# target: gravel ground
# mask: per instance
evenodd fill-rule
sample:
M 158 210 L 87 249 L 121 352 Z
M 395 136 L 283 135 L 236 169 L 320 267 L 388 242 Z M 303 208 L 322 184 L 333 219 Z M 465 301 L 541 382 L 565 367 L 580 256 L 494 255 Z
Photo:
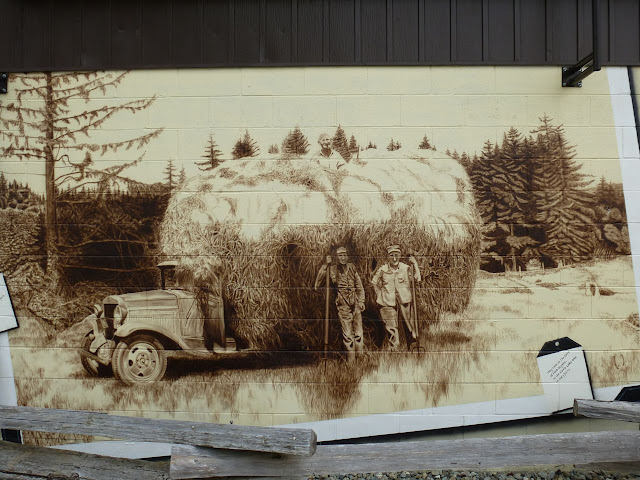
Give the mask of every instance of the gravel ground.
M 518 473 L 506 471 L 502 472 L 437 470 L 412 472 L 406 471 L 368 474 L 315 475 L 308 478 L 316 480 L 419 480 L 425 479 L 430 480 L 623 480 L 640 478 L 640 471 L 635 473 L 625 472 L 617 472 L 597 470 L 567 469 L 557 470 L 542 470 L 522 471 Z

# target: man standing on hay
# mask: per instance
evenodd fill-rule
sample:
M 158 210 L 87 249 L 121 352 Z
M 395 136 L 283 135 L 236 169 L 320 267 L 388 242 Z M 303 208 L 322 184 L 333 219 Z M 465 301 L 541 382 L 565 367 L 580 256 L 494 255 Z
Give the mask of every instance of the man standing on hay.
M 398 327 L 398 307 L 412 337 L 410 344 L 417 342 L 417 327 L 415 319 L 411 316 L 411 302 L 414 301 L 411 286 L 410 271 L 413 271 L 413 281 L 420 282 L 421 276 L 418 264 L 415 258 L 411 254 L 409 257 L 412 267 L 400 261 L 401 250 L 398 244 L 387 247 L 388 257 L 388 262 L 380 267 L 373 276 L 372 281 L 377 296 L 376 301 L 380 308 L 380 316 L 389 335 L 389 342 L 393 351 L 397 350 L 400 343 Z
M 348 253 L 346 247 L 340 246 L 336 251 L 338 259 L 338 265 L 331 265 L 332 259 L 330 255 L 326 257 L 326 263 L 321 266 L 315 281 L 315 290 L 325 284 L 326 270 L 329 265 L 329 283 L 337 287 L 337 296 L 335 301 L 342 330 L 343 340 L 349 361 L 355 360 L 355 354 L 364 351 L 362 318 L 361 313 L 365 308 L 365 294 L 361 279 L 353 263 L 348 262 Z
M 332 149 L 331 146 L 332 141 L 330 135 L 324 133 L 319 136 L 318 142 L 320 149 L 313 157 L 318 164 L 326 169 L 336 171 L 340 168 L 345 165 L 345 163 L 341 156 Z

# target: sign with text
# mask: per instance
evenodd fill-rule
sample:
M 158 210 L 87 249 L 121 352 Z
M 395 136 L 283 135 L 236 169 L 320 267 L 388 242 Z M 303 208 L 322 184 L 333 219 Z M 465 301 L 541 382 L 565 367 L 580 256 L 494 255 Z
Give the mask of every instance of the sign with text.
M 538 355 L 537 360 L 542 384 L 551 412 L 557 412 L 572 407 L 575 398 L 586 399 L 593 399 L 593 394 L 585 357 L 583 347 L 567 337 L 546 342 Z

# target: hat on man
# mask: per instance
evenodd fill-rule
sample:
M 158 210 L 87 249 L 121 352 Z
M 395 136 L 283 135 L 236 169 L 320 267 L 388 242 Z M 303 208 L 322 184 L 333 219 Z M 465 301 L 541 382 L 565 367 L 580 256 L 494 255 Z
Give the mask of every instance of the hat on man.
M 345 253 L 345 254 L 347 253 L 347 249 L 343 246 L 339 247 L 338 247 L 336 251 L 336 254 Z
M 390 254 L 396 252 L 400 254 L 401 254 L 401 250 L 399 245 L 391 245 L 387 247 L 387 251 L 389 255 Z

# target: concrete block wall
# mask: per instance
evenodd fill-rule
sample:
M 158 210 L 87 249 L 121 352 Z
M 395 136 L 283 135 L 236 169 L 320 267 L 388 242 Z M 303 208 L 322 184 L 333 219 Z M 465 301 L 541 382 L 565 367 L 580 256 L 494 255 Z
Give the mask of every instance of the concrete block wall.
M 19 291 L 14 304 L 20 327 L 9 334 L 10 347 L 0 346 L 6 360 L 9 349 L 19 405 L 101 410 L 124 414 L 262 425 L 287 424 L 312 425 L 323 440 L 487 424 L 551 414 L 535 358 L 545 342 L 566 336 L 583 345 L 595 398 L 613 399 L 623 386 L 640 384 L 640 329 L 633 256 L 625 251 L 608 256 L 537 271 L 477 272 L 471 300 L 461 312 L 444 312 L 423 337 L 426 353 L 388 352 L 379 344 L 386 332 L 375 308 L 366 306 L 365 355 L 355 366 L 342 357 L 330 359 L 330 369 L 351 371 L 352 376 L 323 377 L 322 360 L 308 355 L 274 353 L 275 360 L 251 362 L 244 357 L 169 363 L 168 376 L 147 386 L 124 386 L 113 378 L 92 378 L 82 368 L 77 350 L 85 333 L 81 324 L 49 325 L 42 299 L 34 292 L 38 309 L 34 315 L 25 270 L 5 273 L 9 290 Z M 120 112 L 90 132 L 91 143 L 107 143 L 137 137 L 162 128 L 161 134 L 142 147 L 93 152 L 94 167 L 100 170 L 145 156 L 138 164 L 122 171 L 121 175 L 146 184 L 166 182 L 164 170 L 171 158 L 178 174 L 183 167 L 188 181 L 172 192 L 174 198 L 194 193 L 186 185 L 202 173 L 198 168 L 211 133 L 222 153 L 222 169 L 247 160 L 230 158 L 235 143 L 248 131 L 262 152 L 257 158 L 276 162 L 278 156 L 266 154 L 271 144 L 279 145 L 289 132 L 298 126 L 310 142 L 309 161 L 313 161 L 321 133 L 334 134 L 339 125 L 363 147 L 373 142 L 383 155 L 391 138 L 403 144 L 396 158 L 425 154 L 434 177 L 443 167 L 462 179 L 470 196 L 473 186 L 451 152 L 480 154 L 486 141 L 500 144 L 511 126 L 525 135 L 537 128 L 545 115 L 564 128 L 566 141 L 575 148 L 575 160 L 594 183 L 584 188 L 592 192 L 602 178 L 623 188 L 632 253 L 640 251 L 635 204 L 640 184 L 637 177 L 638 145 L 626 69 L 610 68 L 588 77 L 582 88 L 562 89 L 559 67 L 314 67 L 135 71 L 128 73 L 117 87 L 68 102 L 71 114 L 94 108 L 156 97 L 150 107 L 134 113 Z M 36 194 L 44 194 L 44 169 L 41 159 L 0 158 L 0 168 L 9 181 L 25 182 Z M 436 189 L 430 193 L 432 215 L 444 215 L 458 193 Z M 120 288 L 94 275 L 88 283 L 96 286 L 94 303 L 101 301 L 103 292 Z M 75 297 L 73 287 L 52 299 L 51 310 Z M 18 102 L 18 81 L 13 82 L 3 104 Z M 271 198 L 259 189 L 239 194 L 254 197 L 256 205 Z M 437 150 L 417 150 L 424 135 Z M 598 296 L 585 291 L 587 281 L 597 286 Z M 24 106 L 41 107 L 37 98 L 24 101 Z M 314 252 L 319 267 L 325 252 Z M 421 269 L 427 269 L 428 259 L 420 258 Z M 6 130 L 20 136 L 14 125 Z M 363 271 L 363 283 L 371 282 Z M 0 148 L 9 146 L 5 137 Z

